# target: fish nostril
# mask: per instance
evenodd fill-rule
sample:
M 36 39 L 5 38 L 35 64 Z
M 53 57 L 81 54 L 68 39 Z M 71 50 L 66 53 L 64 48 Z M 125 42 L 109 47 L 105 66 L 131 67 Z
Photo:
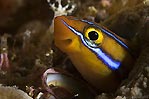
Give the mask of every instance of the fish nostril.
M 65 41 L 64 39 L 64 44 L 67 45 L 71 44 L 72 43 L 72 39 L 66 39 Z

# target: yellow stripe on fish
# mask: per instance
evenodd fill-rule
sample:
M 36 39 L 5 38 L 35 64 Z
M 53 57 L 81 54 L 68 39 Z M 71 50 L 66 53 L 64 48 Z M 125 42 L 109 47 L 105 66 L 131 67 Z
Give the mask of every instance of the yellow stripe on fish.
M 132 67 L 134 62 L 134 59 L 132 55 L 131 56 L 131 51 L 127 43 L 122 39 L 115 34 L 103 27 L 96 24 L 97 23 L 90 22 L 86 20 L 82 20 L 69 16 L 59 16 L 55 18 L 54 23 L 54 38 L 55 44 L 57 47 L 68 55 L 74 65 L 84 78 L 90 83 L 97 88 L 103 91 L 110 91 L 115 90 L 120 83 L 121 79 L 120 77 L 125 76 L 126 76 Z

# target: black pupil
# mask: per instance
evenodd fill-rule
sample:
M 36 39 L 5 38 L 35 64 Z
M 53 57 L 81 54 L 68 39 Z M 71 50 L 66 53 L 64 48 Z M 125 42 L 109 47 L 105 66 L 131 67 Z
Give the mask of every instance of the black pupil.
M 91 41 L 92 40 L 97 40 L 98 38 L 98 33 L 96 31 L 92 31 L 88 33 L 88 35 Z

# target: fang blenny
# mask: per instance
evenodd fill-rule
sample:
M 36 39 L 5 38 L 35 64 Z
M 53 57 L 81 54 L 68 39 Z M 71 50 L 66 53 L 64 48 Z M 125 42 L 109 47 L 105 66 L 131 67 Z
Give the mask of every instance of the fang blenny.
M 112 91 L 116 89 L 119 85 L 123 76 L 127 76 L 129 72 L 132 68 L 135 60 L 131 52 L 132 52 L 127 42 L 115 34 L 105 28 L 94 23 L 86 20 L 82 20 L 69 16 L 59 16 L 55 18 L 54 23 L 54 40 L 55 44 L 57 47 L 68 55 L 74 65 L 81 74 L 87 81 L 98 89 L 102 91 Z

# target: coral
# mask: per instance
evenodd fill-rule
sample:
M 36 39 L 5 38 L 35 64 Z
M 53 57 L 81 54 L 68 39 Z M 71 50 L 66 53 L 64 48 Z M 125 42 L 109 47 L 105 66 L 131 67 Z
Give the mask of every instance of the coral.
M 54 12 L 54 19 L 56 16 L 67 15 L 72 15 L 76 8 L 76 3 L 75 3 L 71 0 L 64 0 L 66 1 L 60 0 L 47 0 L 47 2 L 48 2 L 50 7 Z M 52 21 L 52 23 L 49 28 L 49 30 L 52 34 L 54 30 L 54 21 Z
M 66 1 L 58 0 L 47 0 L 47 2 L 48 2 L 50 7 L 51 7 L 54 12 L 54 16 L 57 17 L 55 16 L 66 15 L 71 15 L 73 12 L 75 8 L 76 10 L 76 5 L 73 1 L 72 3 L 72 0 L 64 0 Z

